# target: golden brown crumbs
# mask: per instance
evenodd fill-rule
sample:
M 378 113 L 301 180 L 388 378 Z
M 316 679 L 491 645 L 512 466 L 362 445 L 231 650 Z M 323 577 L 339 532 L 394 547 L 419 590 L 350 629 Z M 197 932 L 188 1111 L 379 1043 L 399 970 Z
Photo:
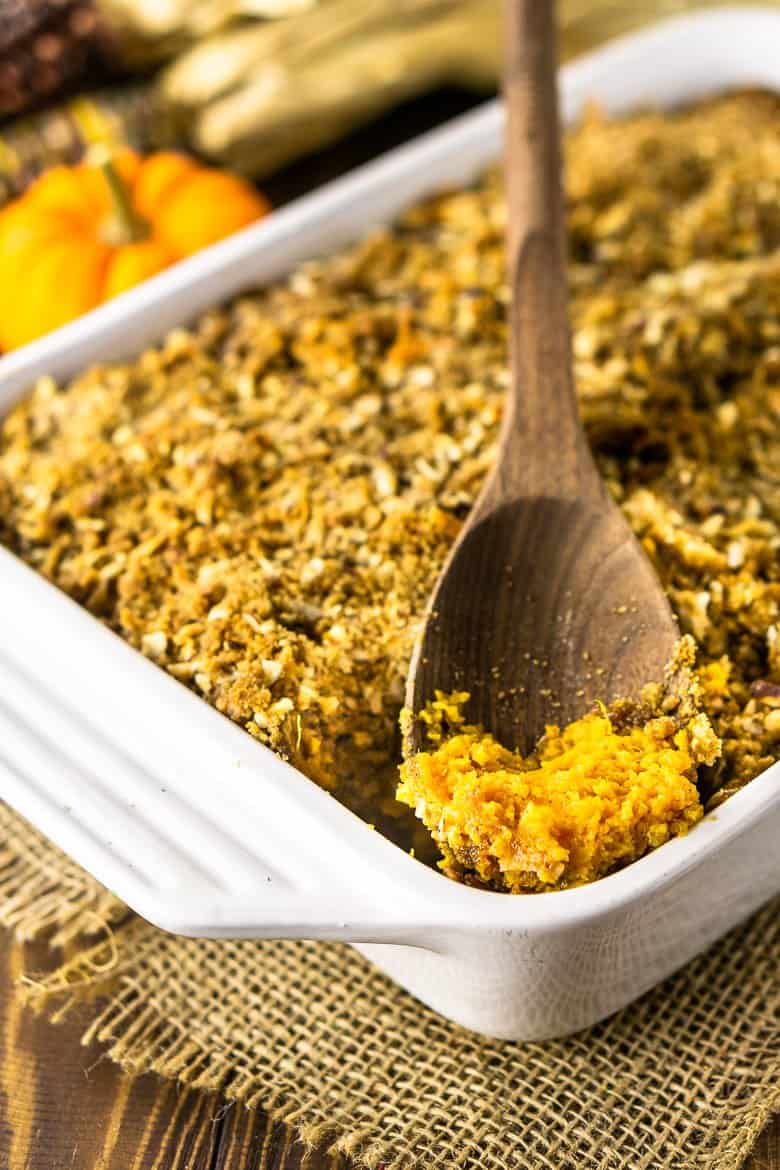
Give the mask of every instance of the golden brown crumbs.
M 0 435 L 0 539 L 130 642 L 232 719 L 400 841 L 414 819 L 393 797 L 399 753 L 397 722 L 410 650 L 426 597 L 493 456 L 507 374 L 503 199 L 496 171 L 469 189 L 434 198 L 409 211 L 398 225 L 331 259 L 305 265 L 285 282 L 213 311 L 131 363 L 98 366 L 62 386 L 45 377 L 6 420 Z M 645 115 L 610 124 L 593 111 L 567 141 L 572 306 L 576 376 L 584 418 L 603 474 L 661 575 L 682 626 L 700 643 L 705 709 L 725 747 L 720 763 L 699 779 L 703 802 L 716 802 L 764 769 L 777 756 L 780 739 L 780 148 L 777 98 L 748 92 L 671 116 Z

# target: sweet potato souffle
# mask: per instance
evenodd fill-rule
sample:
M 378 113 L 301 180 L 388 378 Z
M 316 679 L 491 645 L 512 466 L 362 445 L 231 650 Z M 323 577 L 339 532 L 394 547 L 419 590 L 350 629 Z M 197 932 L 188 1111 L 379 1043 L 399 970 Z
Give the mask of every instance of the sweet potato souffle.
M 0 541 L 148 657 L 400 844 L 424 856 L 435 840 L 443 869 L 453 877 L 514 892 L 556 889 L 598 878 L 694 826 L 703 813 L 766 769 L 780 750 L 780 101 L 765 92 L 735 94 L 671 115 L 649 113 L 611 122 L 592 109 L 566 139 L 566 175 L 575 374 L 583 417 L 599 468 L 663 581 L 683 636 L 676 661 L 648 692 L 588 713 L 568 728 L 553 727 L 525 758 L 463 721 L 464 695 L 442 696 L 428 713 L 427 750 L 402 765 L 399 722 L 408 663 L 427 597 L 492 461 L 508 373 L 505 209 L 499 170 L 468 188 L 436 195 L 345 252 L 304 265 L 285 281 L 210 311 L 131 362 L 94 367 L 64 385 L 43 377 L 0 428 Z

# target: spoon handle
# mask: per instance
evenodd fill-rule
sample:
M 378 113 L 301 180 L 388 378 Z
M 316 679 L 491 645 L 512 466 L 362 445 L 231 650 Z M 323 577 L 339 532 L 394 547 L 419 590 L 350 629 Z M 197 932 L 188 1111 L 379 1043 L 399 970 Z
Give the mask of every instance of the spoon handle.
M 508 208 L 508 268 L 512 294 L 510 323 L 512 376 L 496 484 L 501 494 L 583 496 L 602 491 L 580 420 L 573 381 L 566 273 L 566 245 L 556 75 L 555 0 L 505 0 L 506 16 L 505 96 L 507 109 L 506 177 Z

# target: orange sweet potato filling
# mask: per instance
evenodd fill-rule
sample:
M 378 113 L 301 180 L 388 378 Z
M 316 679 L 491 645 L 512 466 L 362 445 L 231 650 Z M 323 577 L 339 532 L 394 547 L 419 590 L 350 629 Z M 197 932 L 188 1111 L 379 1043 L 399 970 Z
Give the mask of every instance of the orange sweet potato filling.
M 454 726 L 467 695 L 438 696 L 424 716 L 438 741 L 403 764 L 397 798 L 412 807 L 431 833 L 443 854 L 442 868 L 452 876 L 474 880 L 516 893 L 577 885 L 600 877 L 672 838 L 683 834 L 704 815 L 695 781 L 698 764 L 714 762 L 721 747 L 705 715 L 696 713 L 683 722 L 662 713 L 640 725 L 617 730 L 606 710 L 588 714 L 562 730 L 552 724 L 530 757 L 508 750 L 480 728 L 464 726 L 449 736 L 437 734 L 442 722 Z

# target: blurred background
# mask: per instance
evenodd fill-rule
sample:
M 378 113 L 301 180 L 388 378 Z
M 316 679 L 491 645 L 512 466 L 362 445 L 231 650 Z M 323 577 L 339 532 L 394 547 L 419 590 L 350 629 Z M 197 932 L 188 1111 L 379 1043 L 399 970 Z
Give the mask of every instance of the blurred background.
M 0 204 L 23 191 L 33 177 L 56 162 L 76 162 L 89 142 L 126 143 L 144 152 L 175 146 L 263 184 L 277 203 L 491 95 L 497 88 L 500 0 L 0 0 Z M 565 58 L 658 17 L 705 6 L 692 0 L 658 0 L 643 4 L 614 0 L 559 0 L 562 53 Z
M 258 219 L 272 209 L 493 96 L 499 84 L 502 0 L 0 0 L 0 355 L 26 345 Z M 699 8 L 719 6 L 717 0 L 557 0 L 561 55 L 564 60 L 655 20 Z

